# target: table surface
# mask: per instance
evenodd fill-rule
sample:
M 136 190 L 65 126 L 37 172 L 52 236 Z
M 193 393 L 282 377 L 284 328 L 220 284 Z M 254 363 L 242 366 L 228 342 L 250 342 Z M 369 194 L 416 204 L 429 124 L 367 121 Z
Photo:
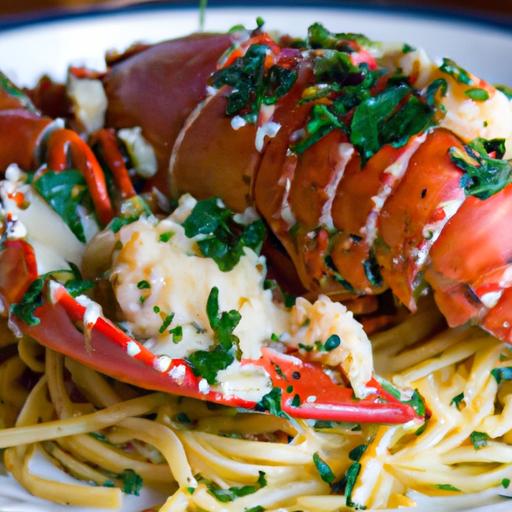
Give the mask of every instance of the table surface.
M 365 0 L 364 3 L 381 6 L 399 6 L 413 9 L 430 7 L 447 10 L 457 13 L 473 14 L 486 17 L 498 19 L 502 22 L 508 19 L 512 27 L 512 0 Z M 63 10 L 82 10 L 94 7 L 113 7 L 141 3 L 147 0 L 17 0 L 0 0 L 0 16 L 7 17 L 18 17 L 28 15 L 32 17 Z M 167 3 L 183 4 L 183 1 L 178 0 L 174 2 L 167 0 Z M 210 0 L 210 6 L 223 1 Z M 187 4 L 194 4 L 190 0 Z

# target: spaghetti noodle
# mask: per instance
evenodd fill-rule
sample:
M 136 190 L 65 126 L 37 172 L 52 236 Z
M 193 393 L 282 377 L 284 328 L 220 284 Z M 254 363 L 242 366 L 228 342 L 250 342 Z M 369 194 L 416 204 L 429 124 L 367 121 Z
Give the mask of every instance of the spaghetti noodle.
M 293 420 L 211 406 L 203 402 L 146 392 L 122 385 L 51 351 L 29 346 L 32 342 L 22 338 L 15 353 L 13 338 L 2 336 L 3 361 L 0 367 L 3 429 L 0 438 L 7 468 L 22 485 L 33 494 L 60 503 L 118 509 L 122 499 L 122 473 L 129 468 L 147 484 L 166 489 L 170 496 L 159 510 L 168 511 L 207 510 L 211 511 L 274 510 L 329 512 L 347 507 L 347 481 L 358 469 L 350 490 L 349 504 L 375 509 L 415 504 L 407 492 L 413 490 L 435 496 L 474 492 L 507 484 L 512 474 L 512 451 L 509 446 L 512 429 L 512 386 L 498 376 L 512 364 L 512 352 L 500 342 L 474 328 L 438 330 L 424 319 L 437 316 L 429 309 L 412 316 L 396 327 L 373 336 L 376 365 L 393 384 L 417 388 L 431 414 L 424 424 L 417 420 L 401 426 L 356 425 Z M 60 483 L 31 474 L 28 464 L 35 451 L 41 452 L 55 464 L 88 485 Z M 31 390 L 18 382 L 28 372 L 38 380 Z M 391 350 L 393 354 L 393 370 L 386 372 Z M 263 471 L 266 485 L 259 487 L 256 482 Z M 424 329 L 418 341 L 418 322 Z

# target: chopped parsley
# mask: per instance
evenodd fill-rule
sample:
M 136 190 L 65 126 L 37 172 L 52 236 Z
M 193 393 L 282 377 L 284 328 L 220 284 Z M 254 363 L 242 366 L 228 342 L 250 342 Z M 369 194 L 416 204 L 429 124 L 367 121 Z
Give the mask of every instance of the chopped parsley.
M 247 49 L 244 56 L 238 58 L 229 66 L 214 72 L 209 81 L 210 85 L 219 88 L 225 85 L 231 86 L 231 90 L 227 97 L 226 112 L 227 116 L 240 115 L 249 123 L 256 123 L 261 105 L 274 105 L 279 98 L 288 92 L 296 81 L 297 73 L 294 69 L 290 69 L 274 65 L 267 69 L 264 62 L 271 51 L 268 45 L 262 44 L 254 44 Z
M 489 94 L 485 89 L 479 88 L 470 88 L 465 91 L 464 94 L 468 97 L 474 101 L 480 102 L 485 101 L 489 99 Z
M 213 482 L 205 482 L 209 493 L 222 503 L 232 502 L 238 498 L 253 494 L 267 485 L 265 474 L 263 471 L 259 471 L 259 477 L 254 485 L 246 485 L 238 487 L 221 488 L 220 486 Z
M 425 404 L 422 397 L 421 396 L 417 390 L 415 389 L 412 396 L 410 400 L 402 402 L 409 405 L 410 405 L 418 415 L 422 417 L 425 416 L 426 410 Z
M 206 379 L 209 384 L 216 384 L 216 377 L 218 372 L 228 367 L 235 360 L 235 354 L 239 359 L 239 338 L 232 333 L 237 326 L 241 319 L 240 313 L 234 309 L 227 312 L 220 312 L 218 299 L 219 291 L 217 287 L 211 289 L 207 302 L 206 309 L 209 322 L 214 334 L 214 338 L 216 345 L 214 349 L 209 351 L 197 351 L 191 354 L 188 359 L 194 373 Z
M 173 343 L 179 343 L 183 338 L 183 330 L 182 326 L 177 326 L 175 327 L 168 332 L 172 335 L 172 339 Z
M 451 76 L 458 82 L 463 84 L 470 85 L 474 83 L 471 77 L 468 72 L 459 66 L 452 60 L 448 58 L 443 58 L 443 62 L 439 68 L 442 72 L 447 74 Z
M 263 221 L 259 219 L 245 226 L 236 222 L 233 212 L 226 207 L 216 198 L 210 198 L 198 202 L 183 224 L 186 236 L 190 238 L 198 237 L 197 243 L 203 256 L 212 258 L 217 264 L 220 270 L 226 272 L 232 270 L 243 255 L 246 247 L 251 249 L 258 254 L 261 249 L 266 233 Z
M 134 196 L 125 200 L 121 203 L 119 216 L 113 218 L 109 225 L 110 230 L 115 233 L 119 232 L 121 228 L 138 220 L 142 215 L 151 216 L 152 212 L 149 206 L 141 196 Z
M 297 394 L 295 394 L 291 402 L 291 406 L 296 408 L 299 407 L 300 407 L 301 403 L 300 396 Z
M 426 98 L 427 102 L 431 107 L 435 107 L 438 103 L 440 97 L 445 97 L 447 92 L 448 85 L 446 80 L 442 78 L 438 78 L 429 85 L 426 90 Z M 445 110 L 444 106 L 441 106 L 441 111 Z
M 78 240 L 85 243 L 86 239 L 79 208 L 85 206 L 88 210 L 92 210 L 92 204 L 84 176 L 78 169 L 69 169 L 64 172 L 59 172 L 48 170 L 42 174 L 33 181 L 33 185 L 37 191 L 68 226 Z
M 146 280 L 142 280 L 137 283 L 137 288 L 141 290 L 144 289 L 150 289 L 151 287 L 150 283 Z
M 404 43 L 402 47 L 402 53 L 405 54 L 410 53 L 416 50 L 417 49 L 407 43 Z
M 334 335 L 329 336 L 327 340 L 325 342 L 323 346 L 324 350 L 327 351 L 331 351 L 338 347 L 341 343 L 341 339 L 340 338 L 337 334 L 332 334 Z
M 357 504 L 352 501 L 352 492 L 361 469 L 361 465 L 357 460 L 350 465 L 345 474 L 345 489 L 346 503 L 347 507 L 362 508 L 361 506 Z
M 263 506 L 259 505 L 253 507 L 244 509 L 244 512 L 264 512 L 265 510 L 265 508 Z
M 464 394 L 462 391 L 461 393 L 453 397 L 451 401 L 450 400 L 450 405 L 456 405 L 454 406 L 458 409 L 460 409 L 460 405 L 464 399 Z
M 346 47 L 345 43 L 352 41 L 364 47 L 372 47 L 376 45 L 376 43 L 367 38 L 365 35 L 357 33 L 337 33 L 331 32 L 320 23 L 316 22 L 311 25 L 308 29 L 307 44 L 310 48 L 339 49 L 345 48 L 348 50 L 351 48 Z
M 143 478 L 134 471 L 130 469 L 126 469 L 118 476 L 122 483 L 122 489 L 123 493 L 132 495 L 139 496 L 143 485 Z
M 470 435 L 470 440 L 475 450 L 477 450 L 483 447 L 487 446 L 489 438 L 487 434 L 483 432 L 473 431 Z
M 375 96 L 368 97 L 359 104 L 355 109 L 350 128 L 350 141 L 359 151 L 365 161 L 375 154 L 383 145 L 388 144 L 398 147 L 405 145 L 411 136 L 423 131 L 431 125 L 433 118 L 433 110 L 429 105 L 413 94 L 413 89 L 404 83 L 389 87 Z
M 503 155 L 502 151 L 503 145 L 501 139 L 486 140 L 479 138 L 474 140 L 464 147 L 465 151 L 459 149 L 454 147 L 450 148 L 450 158 L 455 165 L 465 172 L 461 179 L 461 185 L 465 190 L 466 194 L 475 196 L 481 199 L 485 199 L 500 191 L 512 181 L 512 163 L 501 159 Z M 489 156 L 489 153 L 495 153 L 497 158 Z
M 261 400 L 258 403 L 255 408 L 258 411 L 262 412 L 266 411 L 275 416 L 289 418 L 288 414 L 282 411 L 282 391 L 279 387 L 274 387 L 270 392 L 263 396 Z
M 227 351 L 219 345 L 210 351 L 205 351 L 201 350 L 192 353 L 187 359 L 195 375 L 203 377 L 209 384 L 215 384 L 218 372 L 225 369 L 234 361 L 234 357 L 231 351 Z
M 175 234 L 176 233 L 172 231 L 168 231 L 168 232 L 161 233 L 159 236 L 159 241 L 165 243 L 169 241 Z
M 332 131 L 337 128 L 345 130 L 345 126 L 331 110 L 325 105 L 319 104 L 312 107 L 309 120 L 308 121 L 305 130 L 307 135 L 291 148 L 293 152 L 300 154 L 302 153 Z
M 171 324 L 174 318 L 175 314 L 172 312 L 163 317 L 163 320 L 161 325 L 159 329 L 159 333 L 162 334 L 166 331 Z
M 349 458 L 354 461 L 359 461 L 362 456 L 366 450 L 368 446 L 369 445 L 361 444 L 352 449 L 349 453 Z
M 441 490 L 447 491 L 462 492 L 458 488 L 450 484 L 435 484 L 434 487 Z
M 501 482 L 502 487 L 506 489 L 507 488 L 509 487 L 510 483 L 510 479 L 506 478 L 503 478 Z
M 241 316 L 239 312 L 235 310 L 231 310 L 226 312 L 220 312 L 218 296 L 219 296 L 219 291 L 217 287 L 213 287 L 210 292 L 207 302 L 206 309 L 209 322 L 214 334 L 215 341 L 226 350 L 230 349 L 234 346 L 238 348 L 239 340 L 237 336 L 232 333 L 241 320 Z
M 317 452 L 313 456 L 313 461 L 318 472 L 320 476 L 323 481 L 330 485 L 334 482 L 335 476 L 332 470 L 328 464 L 323 460 Z
M 492 370 L 491 369 L 491 374 L 495 379 L 498 384 L 499 384 L 503 381 L 508 381 L 512 380 L 512 367 L 499 367 Z
M 89 280 L 83 280 L 79 270 L 75 265 L 70 263 L 70 269 L 65 269 L 53 271 L 38 276 L 31 284 L 19 303 L 11 305 L 10 312 L 29 326 L 34 326 L 40 324 L 40 319 L 35 316 L 35 311 L 43 302 L 43 290 L 46 283 L 51 278 L 62 280 L 65 287 L 70 294 L 74 297 L 82 294 L 93 287 L 94 283 Z

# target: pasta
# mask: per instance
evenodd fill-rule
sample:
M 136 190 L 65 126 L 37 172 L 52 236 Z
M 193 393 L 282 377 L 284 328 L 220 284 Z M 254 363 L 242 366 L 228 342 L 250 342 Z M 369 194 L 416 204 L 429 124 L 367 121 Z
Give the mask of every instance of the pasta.
M 315 466 L 314 455 L 319 454 L 338 482 L 354 463 L 361 465 L 349 498 L 357 505 L 375 509 L 415 505 L 408 493 L 413 490 L 433 496 L 453 495 L 506 486 L 512 472 L 512 450 L 509 444 L 512 430 L 511 389 L 509 382 L 498 383 L 490 371 L 511 365 L 512 353 L 502 342 L 471 328 L 439 331 L 431 321 L 420 341 L 417 337 L 417 323 L 435 313 L 424 311 L 412 316 L 398 326 L 374 336 L 376 365 L 395 348 L 395 370 L 382 374 L 393 383 L 418 388 L 431 415 L 424 424 L 418 420 L 399 426 L 354 425 L 286 419 L 216 407 L 195 401 L 123 387 L 117 389 L 113 382 L 90 369 L 46 349 L 27 349 L 31 342 L 24 338 L 17 344 L 18 353 L 13 353 L 14 339 L 2 338 L 3 351 L 12 354 L 0 366 L 0 380 L 11 384 L 2 387 L 2 424 L 8 427 L 0 431 L 0 447 L 5 448 L 5 464 L 18 481 L 32 493 L 59 503 L 106 508 L 120 507 L 122 482 L 113 477 L 130 468 L 148 485 L 163 486 L 170 497 L 158 510 L 175 512 L 181 510 L 241 511 L 259 506 L 266 510 L 328 512 L 345 509 L 347 496 L 340 493 L 332 496 L 327 479 Z M 29 472 L 29 461 L 37 450 L 84 483 L 74 485 L 48 481 Z M 37 384 L 21 399 L 11 385 L 26 371 L 37 375 Z M 253 487 L 253 493 L 227 501 L 215 499 L 219 489 Z M 351 460 L 348 454 L 360 445 L 367 446 L 358 463 Z M 261 471 L 265 474 L 266 486 L 255 489 Z M 476 432 L 482 440 L 470 441 Z M 417 355 L 411 360 L 412 344 Z

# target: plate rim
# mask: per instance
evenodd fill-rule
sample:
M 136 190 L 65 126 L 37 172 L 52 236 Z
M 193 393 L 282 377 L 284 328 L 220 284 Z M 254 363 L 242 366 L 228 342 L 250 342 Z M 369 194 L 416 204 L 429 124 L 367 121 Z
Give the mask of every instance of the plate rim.
M 364 0 L 360 1 L 350 0 L 251 0 L 247 1 L 239 0 L 221 0 L 212 2 L 208 6 L 208 10 L 219 10 L 231 8 L 252 9 L 262 8 L 262 10 L 292 8 L 304 10 L 321 9 L 330 9 L 338 11 L 346 10 L 364 12 L 390 17 L 397 15 L 427 21 L 441 21 L 461 24 L 471 27 L 478 27 L 493 29 L 506 35 L 512 36 L 512 16 L 507 16 L 500 18 L 471 11 L 460 12 L 453 8 L 415 6 L 387 5 L 378 4 Z M 198 11 L 198 1 L 181 0 L 176 2 L 162 1 L 144 1 L 116 7 L 110 6 L 95 6 L 81 10 L 59 9 L 53 9 L 41 14 L 36 12 L 27 14 L 10 15 L 0 19 L 0 34 L 25 28 L 81 19 L 85 20 L 112 17 L 120 15 L 138 13 L 149 13 L 159 11 Z

